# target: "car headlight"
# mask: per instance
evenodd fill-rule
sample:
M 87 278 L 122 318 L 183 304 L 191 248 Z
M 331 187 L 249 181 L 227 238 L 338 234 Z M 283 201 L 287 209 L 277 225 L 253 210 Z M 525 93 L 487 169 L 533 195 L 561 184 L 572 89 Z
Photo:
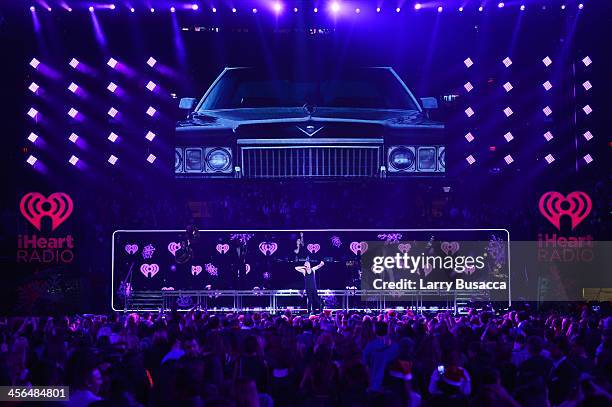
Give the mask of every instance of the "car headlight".
M 408 147 L 400 146 L 399 147 L 395 147 L 390 150 L 388 160 L 391 168 L 397 171 L 407 171 L 412 169 L 414 165 L 415 161 L 415 154 L 413 149 Z
M 435 147 L 419 147 L 418 152 L 418 171 L 436 171 L 436 158 L 437 156 Z
M 183 150 L 180 148 L 175 148 L 175 173 L 179 173 L 183 172 Z
M 217 147 L 219 148 L 212 148 L 206 149 L 205 161 L 206 163 L 206 172 L 231 172 L 232 161 L 231 156 L 231 151 L 227 148 Z

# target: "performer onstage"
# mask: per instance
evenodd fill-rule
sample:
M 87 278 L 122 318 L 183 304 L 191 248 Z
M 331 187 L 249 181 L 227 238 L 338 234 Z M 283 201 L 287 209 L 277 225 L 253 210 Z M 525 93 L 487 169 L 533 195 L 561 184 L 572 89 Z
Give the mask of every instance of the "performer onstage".
M 305 288 L 307 299 L 307 308 L 308 312 L 312 312 L 320 308 L 320 303 L 319 298 L 317 292 L 317 287 L 316 276 L 315 272 L 323 266 L 325 262 L 321 261 L 317 266 L 311 267 L 310 261 L 306 260 L 303 266 L 299 266 L 295 267 L 296 270 L 302 274 L 303 274 L 305 282 Z

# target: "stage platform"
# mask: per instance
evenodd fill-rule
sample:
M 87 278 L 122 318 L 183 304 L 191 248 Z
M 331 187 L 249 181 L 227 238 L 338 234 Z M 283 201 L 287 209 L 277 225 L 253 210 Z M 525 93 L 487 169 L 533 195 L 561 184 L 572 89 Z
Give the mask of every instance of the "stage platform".
M 179 290 L 133 291 L 126 301 L 123 309 L 115 309 L 115 311 L 157 311 L 161 309 L 167 310 L 175 308 L 182 311 L 187 311 L 199 305 L 200 309 L 217 312 L 257 311 L 272 313 L 289 309 L 299 312 L 306 310 L 306 300 L 304 291 L 292 289 L 282 290 L 254 290 Z M 485 292 L 477 291 L 454 291 L 432 290 L 410 291 L 394 291 L 347 289 L 317 290 L 325 309 L 338 310 L 380 311 L 392 308 L 397 309 L 409 309 L 419 312 L 441 310 L 447 310 L 459 314 L 464 312 L 469 302 L 480 302 L 490 300 Z

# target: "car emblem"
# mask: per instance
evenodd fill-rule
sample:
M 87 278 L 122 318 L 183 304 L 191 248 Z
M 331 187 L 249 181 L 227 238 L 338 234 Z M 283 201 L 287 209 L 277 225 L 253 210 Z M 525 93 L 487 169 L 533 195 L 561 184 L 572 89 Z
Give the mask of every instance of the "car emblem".
M 317 133 L 325 127 L 323 126 L 321 126 L 317 128 L 313 125 L 308 125 L 304 128 L 300 127 L 301 126 L 296 126 L 299 130 L 308 136 L 311 137 Z

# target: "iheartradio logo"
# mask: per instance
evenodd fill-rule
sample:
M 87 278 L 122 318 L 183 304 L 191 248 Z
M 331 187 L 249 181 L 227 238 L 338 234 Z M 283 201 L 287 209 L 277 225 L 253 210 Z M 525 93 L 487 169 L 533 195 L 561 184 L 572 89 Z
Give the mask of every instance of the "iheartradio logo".
M 51 225 L 52 231 L 56 230 L 62 223 L 66 221 L 73 211 L 73 202 L 68 194 L 61 192 L 53 193 L 47 197 L 37 192 L 30 192 L 23 196 L 20 202 L 20 210 L 22 214 L 36 229 L 41 230 L 41 225 L 43 217 L 49 217 L 51 220 Z
M 554 191 L 550 191 L 543 194 L 539 201 L 539 210 L 544 217 L 559 230 L 561 229 L 561 217 L 565 215 L 570 216 L 572 230 L 576 228 L 589 214 L 592 208 L 592 202 L 590 198 L 585 192 L 579 191 L 572 192 L 565 196 L 558 192 Z

